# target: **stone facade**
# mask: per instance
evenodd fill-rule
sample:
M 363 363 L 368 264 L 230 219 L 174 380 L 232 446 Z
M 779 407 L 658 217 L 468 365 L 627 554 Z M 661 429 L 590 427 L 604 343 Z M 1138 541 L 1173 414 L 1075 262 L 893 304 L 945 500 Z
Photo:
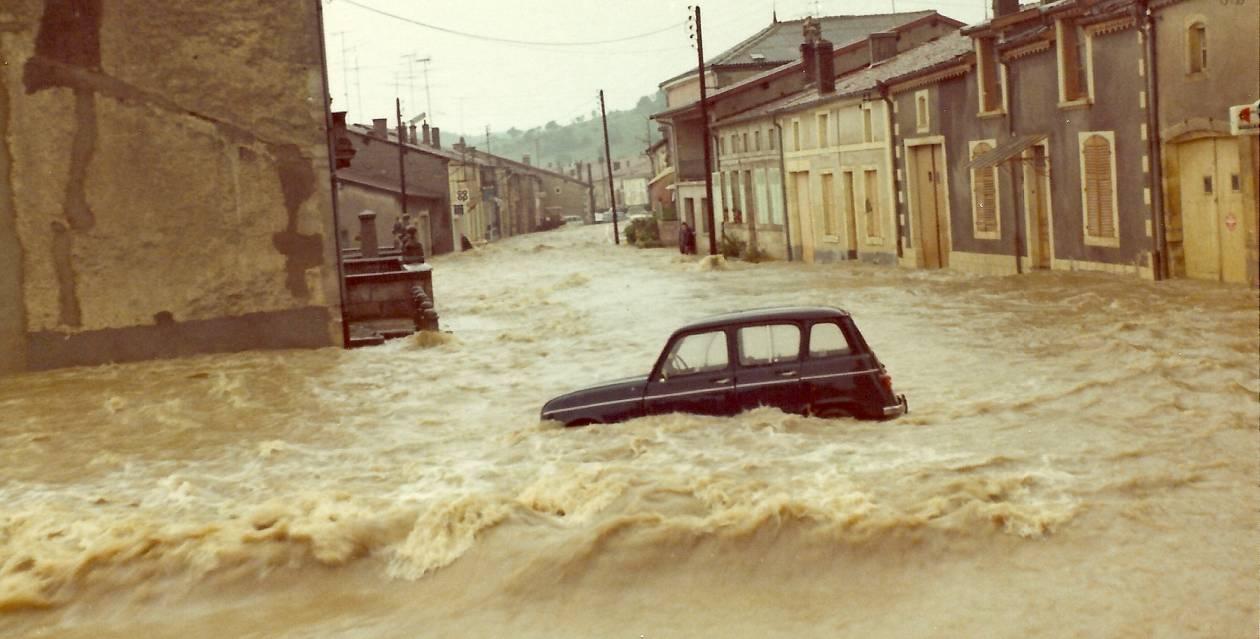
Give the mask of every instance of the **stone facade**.
M 0 368 L 0 372 L 257 348 L 311 347 L 340 344 L 339 303 L 325 109 L 319 2 L 263 4 L 248 1 L 139 3 L 126 0 L 13 0 L 0 13 L 0 187 Z

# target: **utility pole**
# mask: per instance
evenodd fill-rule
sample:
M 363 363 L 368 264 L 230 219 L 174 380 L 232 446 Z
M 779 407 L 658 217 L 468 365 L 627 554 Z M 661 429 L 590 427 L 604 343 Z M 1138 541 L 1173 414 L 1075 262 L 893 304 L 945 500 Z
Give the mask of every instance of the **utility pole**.
M 611 157 L 608 134 L 603 90 L 601 89 L 599 93 L 601 117 L 603 130 L 605 157 L 609 186 L 609 200 L 614 232 L 614 238 L 615 244 L 620 245 L 617 212 L 615 202 L 614 182 L 613 178 Z
M 491 153 L 490 125 L 486 124 L 485 127 L 486 151 L 487 153 Z
M 401 211 L 403 216 L 408 216 L 407 201 L 407 196 L 405 170 L 405 142 L 402 135 L 402 132 L 405 126 L 402 119 L 400 99 L 396 97 L 396 113 L 398 125 L 399 145 L 399 160 L 401 203 Z
M 706 76 L 703 49 L 700 6 L 694 7 L 695 31 L 694 35 L 698 54 L 698 61 L 702 138 L 704 153 L 705 213 L 708 224 L 709 238 L 709 255 L 716 255 L 718 251 L 713 203 L 711 159 L 712 145 L 710 138 L 707 104 Z

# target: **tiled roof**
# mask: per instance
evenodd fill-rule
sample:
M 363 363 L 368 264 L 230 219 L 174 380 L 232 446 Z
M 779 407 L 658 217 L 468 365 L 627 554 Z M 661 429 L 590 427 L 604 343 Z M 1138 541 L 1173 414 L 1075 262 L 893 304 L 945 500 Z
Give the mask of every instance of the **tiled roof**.
M 815 103 L 856 96 L 876 89 L 879 82 L 888 83 L 903 76 L 946 63 L 972 52 L 972 39 L 955 31 L 876 64 L 859 70 L 837 79 L 835 93 L 819 94 L 816 88 L 810 88 L 781 98 L 728 118 L 720 123 L 732 123 L 796 108 Z
M 741 42 L 706 61 L 706 66 L 751 64 L 776 66 L 797 59 L 799 55 L 799 47 L 803 40 L 802 30 L 804 19 L 774 22 Z M 886 31 L 911 21 L 933 15 L 934 10 L 884 14 L 825 16 L 816 19 L 820 25 L 823 38 L 828 40 L 838 47 L 866 38 L 869 33 Z M 667 79 L 662 84 L 668 83 L 696 72 L 694 68 Z
M 708 64 L 712 65 L 745 63 L 757 61 L 751 56 L 762 55 L 766 62 L 789 62 L 799 57 L 799 47 L 803 40 L 802 31 L 804 19 L 773 23 L 755 35 L 714 57 Z M 818 18 L 823 38 L 830 41 L 838 47 L 856 41 L 865 39 L 869 33 L 889 30 L 899 25 L 933 14 L 932 10 L 887 14 L 827 16 Z
M 495 155 L 471 147 L 465 152 L 456 147 L 443 147 L 439 148 L 429 145 L 408 143 L 407 147 L 414 151 L 418 151 L 441 157 L 451 161 L 470 161 L 474 162 L 489 161 L 510 164 L 518 169 L 555 178 L 560 178 L 583 185 L 587 185 L 584 181 L 560 172 Z M 374 136 L 372 127 L 360 124 L 354 124 L 347 127 L 348 131 L 352 133 L 375 139 L 379 139 Z M 399 140 L 395 130 L 391 127 L 387 132 L 387 142 L 397 144 Z

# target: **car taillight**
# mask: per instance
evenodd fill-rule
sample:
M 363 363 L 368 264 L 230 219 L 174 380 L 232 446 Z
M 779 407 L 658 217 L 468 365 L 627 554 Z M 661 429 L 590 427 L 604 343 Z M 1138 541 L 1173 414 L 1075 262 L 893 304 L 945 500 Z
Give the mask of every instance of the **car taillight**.
M 882 385 L 889 393 L 893 393 L 892 377 L 886 372 L 881 372 L 879 378 Z

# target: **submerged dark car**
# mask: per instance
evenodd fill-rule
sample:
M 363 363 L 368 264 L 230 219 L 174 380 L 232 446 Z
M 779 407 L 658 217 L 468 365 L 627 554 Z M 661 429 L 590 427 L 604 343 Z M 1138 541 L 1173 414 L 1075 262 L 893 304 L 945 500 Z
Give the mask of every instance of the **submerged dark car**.
M 777 407 L 785 412 L 826 417 L 850 416 L 867 419 L 889 419 L 908 411 L 906 398 L 893 392 L 892 380 L 846 311 L 829 307 L 786 307 L 737 312 L 707 318 L 684 326 L 673 333 L 649 375 L 610 382 L 556 397 L 542 406 L 541 417 L 573 426 L 621 421 L 646 415 L 679 412 L 713 415 L 730 415 L 761 406 Z

